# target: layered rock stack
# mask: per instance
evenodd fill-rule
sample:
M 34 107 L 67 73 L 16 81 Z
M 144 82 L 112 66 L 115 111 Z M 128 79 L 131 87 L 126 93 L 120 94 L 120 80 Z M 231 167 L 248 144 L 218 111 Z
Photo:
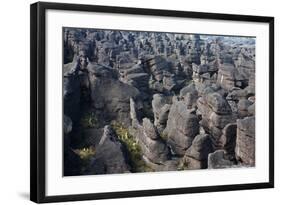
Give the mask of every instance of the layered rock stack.
M 238 159 L 239 160 L 244 164 L 250 166 L 254 166 L 255 164 L 255 117 L 247 117 L 241 120 L 237 120 L 237 136 L 235 152 Z
M 230 106 L 226 100 L 222 95 L 217 92 L 213 92 L 199 98 L 197 102 L 199 115 L 200 114 L 202 117 L 202 121 L 201 119 L 200 123 L 202 126 L 207 132 L 211 133 L 213 137 L 217 140 L 219 140 L 220 136 L 222 135 L 222 131 L 223 129 L 228 123 L 235 122 L 235 115 L 233 115 L 232 111 Z
M 184 155 L 186 150 L 190 147 L 194 138 L 199 132 L 199 120 L 195 113 L 195 111 L 191 109 L 187 109 L 187 107 L 184 102 L 185 101 L 179 101 L 178 99 L 174 98 L 170 110 L 168 117 L 167 125 L 164 131 L 164 134 L 167 135 L 167 142 L 168 144 L 177 155 L 182 156 Z
M 170 154 L 169 150 L 167 146 L 161 138 L 156 128 L 153 124 L 149 119 L 145 118 L 142 119 L 142 122 L 139 122 L 137 115 L 137 113 L 134 101 L 131 98 L 131 106 L 130 104 L 131 112 L 131 118 L 133 122 L 133 126 L 130 130 L 131 134 L 135 137 L 141 148 L 143 153 L 143 157 L 148 161 L 155 164 L 164 164 L 164 162 L 168 160 L 170 156 Z

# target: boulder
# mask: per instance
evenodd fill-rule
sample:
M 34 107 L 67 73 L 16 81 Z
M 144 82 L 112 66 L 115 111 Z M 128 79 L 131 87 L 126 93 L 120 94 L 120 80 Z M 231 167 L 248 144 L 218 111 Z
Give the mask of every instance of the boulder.
M 248 109 L 253 103 L 250 101 L 246 99 L 241 99 L 240 101 L 239 99 L 238 106 L 238 111 L 239 117 L 243 118 L 244 117 L 245 117 L 249 115 L 248 110 Z
M 217 169 L 228 168 L 235 167 L 235 163 L 227 158 L 223 150 L 218 150 L 214 152 L 209 154 L 208 159 L 208 168 L 211 169 Z
M 192 142 L 192 144 L 187 150 L 185 155 L 186 155 L 197 160 L 202 161 L 207 160 L 208 156 L 209 153 L 213 152 L 213 146 L 211 138 L 211 136 L 207 134 L 199 134 L 201 135 L 197 135 Z
M 230 114 L 231 112 L 231 108 L 226 99 L 222 97 L 223 96 L 218 93 L 214 92 L 207 95 L 206 98 L 207 103 L 210 107 L 215 113 L 223 115 Z

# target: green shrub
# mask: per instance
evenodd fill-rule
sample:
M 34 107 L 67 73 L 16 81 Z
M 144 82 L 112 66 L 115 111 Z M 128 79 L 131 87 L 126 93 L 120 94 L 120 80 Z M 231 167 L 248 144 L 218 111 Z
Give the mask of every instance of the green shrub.
M 94 147 L 91 146 L 87 148 L 75 149 L 74 152 L 83 160 L 89 160 L 95 155 L 95 151 Z
M 119 140 L 126 146 L 128 150 L 132 168 L 133 173 L 134 172 L 141 172 L 154 171 L 149 167 L 148 167 L 144 161 L 143 161 L 141 148 L 135 139 L 134 136 L 131 135 L 126 127 L 120 123 L 118 123 L 114 122 L 113 124 L 112 122 L 112 127 L 115 131 Z
M 79 156 L 81 160 L 81 165 L 80 169 L 81 173 L 83 173 L 88 170 L 89 170 L 89 168 L 91 164 L 91 160 L 92 158 L 95 154 L 95 150 L 93 146 L 89 146 L 91 147 L 86 147 L 78 149 L 74 149 L 73 152 Z
M 164 141 L 167 141 L 168 137 L 168 135 L 166 133 L 165 135 L 163 131 L 162 133 L 161 131 L 160 136 Z

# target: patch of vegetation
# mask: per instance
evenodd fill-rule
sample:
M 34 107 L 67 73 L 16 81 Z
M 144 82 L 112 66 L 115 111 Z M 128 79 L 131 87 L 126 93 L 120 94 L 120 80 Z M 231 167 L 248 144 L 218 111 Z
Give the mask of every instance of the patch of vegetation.
M 178 165 L 177 170 L 179 171 L 184 170 L 188 170 L 188 162 L 185 160 L 183 159 L 185 158 L 181 159 Z
M 91 146 L 87 148 L 75 149 L 74 152 L 75 153 L 83 160 L 90 160 L 92 156 L 93 157 L 95 155 L 95 151 L 94 147 Z
M 95 151 L 94 147 L 90 146 L 91 147 L 87 147 L 79 149 L 75 149 L 73 150 L 75 154 L 76 154 L 80 157 L 81 161 L 81 165 L 80 169 L 82 170 L 79 170 L 83 173 L 87 170 L 90 165 L 91 161 L 91 158 L 95 155 Z
M 161 131 L 160 136 L 164 141 L 167 141 L 168 137 L 168 135 L 163 132 L 162 133 Z
M 147 166 L 142 157 L 142 153 L 141 149 L 139 145 L 135 139 L 134 136 L 131 135 L 126 127 L 120 123 L 114 122 L 113 124 L 112 122 L 112 127 L 115 131 L 119 140 L 127 147 L 129 153 L 130 163 L 131 161 L 132 172 L 145 172 L 154 171 L 149 167 Z
M 90 112 L 88 113 L 87 113 L 83 116 L 82 117 L 80 120 L 80 123 L 82 127 L 87 128 L 97 128 L 98 126 L 98 121 L 95 115 L 93 114 L 95 113 Z

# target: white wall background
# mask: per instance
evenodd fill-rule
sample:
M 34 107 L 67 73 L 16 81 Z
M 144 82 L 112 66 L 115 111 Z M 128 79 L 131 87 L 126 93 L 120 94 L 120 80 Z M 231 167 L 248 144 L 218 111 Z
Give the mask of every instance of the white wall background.
M 7 0 L 1 2 L 0 13 L 1 17 L 0 46 L 0 97 L 0 197 L 0 204 L 32 204 L 29 200 L 29 4 L 35 2 L 29 0 L 25 1 L 19 0 Z M 120 0 L 116 1 L 112 0 L 86 0 L 82 1 L 74 0 L 60 0 L 60 2 L 93 4 L 102 5 L 137 7 L 180 10 L 225 13 L 256 15 L 266 15 L 275 17 L 275 91 L 275 156 L 276 188 L 272 189 L 226 192 L 154 197 L 133 198 L 93 201 L 62 203 L 66 204 L 151 204 L 155 203 L 160 204 L 206 204 L 210 205 L 229 204 L 268 204 L 280 201 L 281 181 L 281 165 L 280 161 L 281 157 L 281 149 L 279 149 L 281 142 L 280 138 L 281 132 L 278 125 L 281 123 L 280 111 L 281 97 L 279 90 L 281 86 L 281 70 L 279 70 L 281 59 L 277 58 L 280 54 L 281 17 L 280 8 L 277 0 L 257 0 L 253 1 L 239 0 L 228 1 L 224 0 L 199 0 L 195 1 L 181 0 L 173 0 L 169 1 L 159 0 Z

